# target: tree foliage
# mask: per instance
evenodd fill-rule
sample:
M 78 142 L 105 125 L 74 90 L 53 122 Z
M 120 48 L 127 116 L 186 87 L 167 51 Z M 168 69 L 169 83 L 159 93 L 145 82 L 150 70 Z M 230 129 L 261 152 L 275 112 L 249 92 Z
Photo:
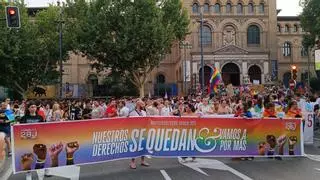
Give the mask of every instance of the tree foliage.
M 88 3 L 84 0 L 77 0 L 73 1 L 68 1 L 69 10 L 65 12 L 74 20 L 73 32 L 78 35 L 76 38 L 76 50 L 82 52 L 92 59 L 98 61 L 98 65 L 105 67 L 110 68 L 115 72 L 127 75 L 135 86 L 140 89 L 140 95 L 143 96 L 143 90 L 147 77 L 152 70 L 159 65 L 160 61 L 163 59 L 163 55 L 169 52 L 173 42 L 183 39 L 188 30 L 189 21 L 186 10 L 182 8 L 182 4 L 180 0 L 164 0 L 160 1 L 150 0 L 121 0 L 117 1 L 107 0 L 95 0 Z
M 303 11 L 300 17 L 301 19 L 301 25 L 306 32 L 308 32 L 304 37 L 303 43 L 304 47 L 313 47 L 315 43 L 316 38 L 319 37 L 320 33 L 320 5 L 319 0 L 301 0 L 299 4 L 303 7 Z
M 45 10 L 41 11 L 34 17 L 28 16 L 26 7 L 24 7 L 23 2 L 16 2 L 16 5 L 20 8 L 21 28 L 17 29 L 13 29 L 7 28 L 5 21 L 1 21 L 0 32 L 0 72 L 2 72 L 0 76 L 0 85 L 10 88 L 14 90 L 23 96 L 24 96 L 25 92 L 29 87 L 37 85 L 43 85 L 56 83 L 59 76 L 56 65 L 59 59 L 59 33 L 57 23 L 59 15 L 59 8 L 51 6 Z M 63 48 L 63 54 L 64 60 L 68 58 L 68 52 L 71 47 L 65 46 Z M 1 7 L 0 12 L 1 18 L 5 18 L 4 7 Z M 68 32 L 64 32 L 67 37 Z M 71 39 L 66 38 L 67 41 Z M 66 42 L 65 44 L 70 44 Z

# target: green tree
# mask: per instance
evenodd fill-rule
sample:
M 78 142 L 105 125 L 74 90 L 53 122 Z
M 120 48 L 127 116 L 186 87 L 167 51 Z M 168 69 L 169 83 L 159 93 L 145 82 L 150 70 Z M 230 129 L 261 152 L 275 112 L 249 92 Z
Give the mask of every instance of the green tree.
M 0 31 L 0 72 L 2 72 L 0 76 L 0 85 L 10 88 L 18 92 L 21 96 L 25 96 L 25 93 L 28 88 L 33 86 L 51 84 L 57 83 L 59 75 L 57 68 L 57 63 L 59 59 L 59 33 L 57 23 L 59 12 L 58 7 L 51 6 L 45 10 L 41 11 L 34 17 L 28 16 L 26 7 L 23 5 L 23 1 L 15 3 L 20 8 L 21 28 L 17 29 L 8 29 L 4 21 L 1 22 Z M 64 46 L 63 51 L 63 55 L 64 59 L 67 59 L 70 48 L 69 46 Z M 0 14 L 4 19 L 4 7 L 1 7 Z M 67 35 L 69 33 L 65 32 L 63 33 Z
M 140 96 L 144 96 L 144 86 L 148 76 L 153 69 L 158 66 L 164 55 L 170 52 L 170 48 L 175 41 L 183 39 L 188 31 L 189 21 L 187 11 L 183 9 L 181 0 L 164 0 L 160 1 L 150 0 L 123 0 L 119 1 L 105 0 L 95 0 L 87 3 L 83 0 L 68 1 L 69 11 L 67 11 L 68 17 L 74 20 L 73 32 L 78 35 L 76 45 L 77 50 L 86 54 L 89 58 L 99 62 L 96 64 L 106 68 L 112 68 L 112 71 L 126 75 L 139 90 Z M 79 10 L 80 5 L 83 9 Z
M 320 5 L 319 0 L 300 0 L 300 4 L 303 8 L 303 12 L 300 16 L 301 20 L 301 25 L 303 29 L 307 32 L 308 32 L 304 37 L 303 43 L 304 47 L 309 48 L 314 46 L 316 38 L 318 38 L 320 34 Z

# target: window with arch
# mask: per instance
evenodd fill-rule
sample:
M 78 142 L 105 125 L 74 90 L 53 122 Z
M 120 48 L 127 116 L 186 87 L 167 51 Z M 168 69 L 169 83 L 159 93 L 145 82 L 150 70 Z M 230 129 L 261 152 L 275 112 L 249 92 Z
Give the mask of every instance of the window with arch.
M 298 32 L 298 25 L 296 23 L 293 28 L 294 33 L 295 32 Z
M 240 3 L 238 3 L 237 8 L 237 12 L 238 14 L 242 14 L 243 12 L 243 5 Z
M 249 14 L 253 14 L 254 12 L 254 8 L 253 3 L 249 3 L 248 6 L 248 12 Z
M 227 3 L 226 8 L 226 13 L 230 14 L 232 11 L 232 7 L 231 3 Z
M 194 3 L 192 7 L 192 11 L 194 14 L 198 14 L 199 12 L 199 5 L 196 3 Z
M 213 6 L 214 8 L 214 12 L 218 14 L 219 13 L 221 13 L 221 7 L 219 3 L 217 3 Z
M 205 46 L 211 46 L 212 44 L 212 35 L 211 28 L 209 26 L 205 25 L 203 26 L 202 35 L 202 39 L 201 37 L 201 33 L 199 30 L 199 44 L 201 44 L 201 39 L 202 41 L 202 45 Z
M 166 80 L 165 81 L 165 76 L 162 74 L 158 74 L 156 78 L 156 83 L 159 84 L 164 84 Z
M 260 44 L 260 30 L 258 26 L 256 25 L 251 25 L 248 27 L 247 36 L 247 42 L 248 44 L 252 44 L 256 45 Z
M 304 57 L 308 56 L 308 51 L 306 47 L 305 49 L 302 45 L 301 50 L 301 56 Z
M 289 32 L 289 25 L 285 25 L 285 32 Z
M 284 56 L 291 56 L 291 43 L 289 42 L 285 42 L 283 45 L 282 49 L 283 55 Z
M 209 4 L 207 3 L 205 3 L 203 7 L 203 12 L 205 13 L 209 13 Z
M 264 7 L 265 9 L 264 4 L 265 3 L 260 3 L 259 6 L 259 13 L 263 14 L 264 12 Z
M 278 23 L 277 28 L 277 32 L 281 32 L 281 27 Z

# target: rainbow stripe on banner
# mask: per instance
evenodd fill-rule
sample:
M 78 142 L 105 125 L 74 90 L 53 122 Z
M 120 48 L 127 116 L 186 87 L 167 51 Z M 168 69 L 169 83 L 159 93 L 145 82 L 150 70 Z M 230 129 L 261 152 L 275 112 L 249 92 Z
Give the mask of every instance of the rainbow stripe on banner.
M 304 154 L 303 145 L 301 119 L 246 119 L 242 118 L 172 117 L 130 117 L 126 118 L 98 119 L 91 120 L 29 124 L 18 124 L 12 126 L 13 162 L 12 166 L 14 173 L 39 169 L 65 166 L 69 165 L 90 164 L 121 159 L 128 159 L 141 156 L 148 155 L 155 157 L 226 157 L 281 156 L 301 156 Z
M 221 79 L 221 74 L 219 70 L 217 69 L 219 68 L 213 67 L 212 66 L 211 77 L 209 83 L 208 94 L 211 94 L 212 92 L 217 93 L 217 89 L 220 82 L 222 78 Z

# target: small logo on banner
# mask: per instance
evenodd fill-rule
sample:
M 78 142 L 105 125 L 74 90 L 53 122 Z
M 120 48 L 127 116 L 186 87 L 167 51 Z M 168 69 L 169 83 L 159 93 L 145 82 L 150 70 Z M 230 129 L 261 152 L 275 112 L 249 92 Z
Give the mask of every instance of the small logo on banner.
M 290 131 L 295 131 L 296 129 L 296 125 L 297 127 L 296 122 L 286 122 L 286 129 Z
M 23 129 L 22 131 L 21 129 L 20 135 L 21 139 L 36 139 L 37 137 L 37 130 L 35 129 Z

